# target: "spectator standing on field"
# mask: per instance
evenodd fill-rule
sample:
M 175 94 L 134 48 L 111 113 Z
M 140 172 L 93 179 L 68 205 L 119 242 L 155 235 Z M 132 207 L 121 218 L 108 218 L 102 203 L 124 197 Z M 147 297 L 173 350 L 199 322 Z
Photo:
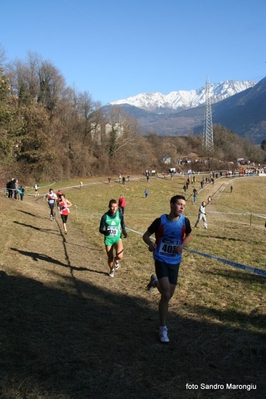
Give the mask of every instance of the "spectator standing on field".
M 15 179 L 15 184 L 14 197 L 15 199 L 19 199 L 18 194 L 19 184 L 18 183 L 18 179 Z
M 24 198 L 25 188 L 24 190 L 23 186 L 20 186 L 19 190 L 18 188 L 18 193 L 20 197 L 20 199 L 22 202 Z
M 198 192 L 197 191 L 195 187 L 193 190 L 193 202 L 195 205 L 196 201 Z
M 118 204 L 119 210 L 122 215 L 124 215 L 124 213 L 126 205 L 126 201 L 123 195 L 121 194 L 118 200 Z
M 10 182 L 10 198 L 15 198 L 16 183 L 16 179 L 14 178 L 12 178 Z
M 207 229 L 206 211 L 206 204 L 204 200 L 199 208 L 198 218 L 195 224 L 195 227 L 197 227 L 199 222 L 202 220 L 203 220 L 205 230 L 206 229 Z
M 186 203 L 185 197 L 181 195 L 176 195 L 170 199 L 170 213 L 162 215 L 153 221 L 143 236 L 143 240 L 148 246 L 149 251 L 153 252 L 153 256 L 155 263 L 156 274 L 152 274 L 150 281 L 147 286 L 148 290 L 155 287 L 159 290 L 161 297 L 159 303 L 159 319 L 160 323 L 159 334 L 159 338 L 161 342 L 165 343 L 169 342 L 168 331 L 166 323 L 168 312 L 168 305 L 170 300 L 174 293 L 177 283 L 179 267 L 182 259 L 182 251 L 191 239 L 191 233 L 192 231 L 189 219 L 182 215 L 185 209 Z M 152 242 L 150 238 L 151 234 L 155 234 L 156 242 Z

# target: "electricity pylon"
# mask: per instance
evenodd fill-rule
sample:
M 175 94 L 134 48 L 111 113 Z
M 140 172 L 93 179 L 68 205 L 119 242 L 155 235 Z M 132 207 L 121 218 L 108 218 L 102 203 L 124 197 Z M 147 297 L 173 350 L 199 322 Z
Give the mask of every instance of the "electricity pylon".
M 210 152 L 209 153 L 213 151 L 213 135 L 212 114 L 211 106 L 210 91 L 210 85 L 209 80 L 207 77 L 206 84 L 205 105 L 205 116 L 203 132 L 203 140 L 202 145 L 205 151 Z

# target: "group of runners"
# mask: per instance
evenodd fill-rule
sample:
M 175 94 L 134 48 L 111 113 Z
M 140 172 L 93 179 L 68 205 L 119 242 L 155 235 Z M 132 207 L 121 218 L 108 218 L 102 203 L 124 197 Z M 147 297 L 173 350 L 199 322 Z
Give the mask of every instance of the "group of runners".
M 148 250 L 153 253 L 155 265 L 155 274 L 152 274 L 149 282 L 147 285 L 147 289 L 157 288 L 160 293 L 159 310 L 159 319 L 160 323 L 159 332 L 159 340 L 164 343 L 169 343 L 168 330 L 166 323 L 168 311 L 168 304 L 174 293 L 177 284 L 179 267 L 181 262 L 183 249 L 190 242 L 192 230 L 189 219 L 183 215 L 185 209 L 186 203 L 185 197 L 181 195 L 175 195 L 170 200 L 170 213 L 162 215 L 154 220 L 143 235 L 143 240 L 148 247 Z M 109 200 L 109 209 L 101 218 L 99 232 L 104 235 L 104 241 L 109 267 L 109 276 L 114 277 L 116 271 L 120 266 L 119 262 L 123 257 L 124 250 L 122 240 L 122 236 L 126 238 L 127 234 L 124 219 L 124 215 L 118 210 L 118 202 L 114 199 Z M 155 242 L 150 239 L 153 234 L 155 235 Z
M 55 194 L 52 188 L 51 187 L 45 197 L 47 201 L 50 211 L 50 220 L 55 220 L 55 206 L 58 209 L 61 216 L 61 218 L 63 225 L 64 233 L 67 234 L 67 223 L 68 215 L 70 212 L 69 208 L 72 206 L 72 203 L 67 199 L 63 193 L 59 190 Z
M 157 217 L 150 225 L 142 237 L 150 252 L 152 252 L 155 266 L 155 273 L 151 275 L 150 280 L 147 285 L 147 291 L 157 287 L 160 294 L 159 307 L 159 338 L 162 343 L 169 343 L 167 320 L 169 302 L 173 295 L 177 284 L 179 268 L 182 258 L 182 251 L 192 238 L 192 230 L 190 221 L 184 214 L 186 203 L 186 198 L 182 195 L 175 195 L 170 200 L 170 212 Z M 121 195 L 118 202 L 115 198 L 110 200 L 108 206 L 108 210 L 102 215 L 99 227 L 99 231 L 104 237 L 104 242 L 109 270 L 108 275 L 114 278 L 116 270 L 120 267 L 119 261 L 123 258 L 124 250 L 122 239 L 127 237 L 127 233 L 124 219 L 125 201 L 124 197 Z M 53 221 L 55 217 L 54 208 L 57 206 L 62 219 L 65 234 L 67 234 L 67 229 L 66 225 L 69 212 L 69 208 L 73 205 L 59 190 L 56 194 L 51 187 L 46 197 L 50 210 L 50 217 Z M 204 215 L 206 203 L 202 203 L 196 224 L 203 218 L 205 228 L 205 219 L 201 216 Z M 151 239 L 151 235 L 155 235 L 155 241 Z

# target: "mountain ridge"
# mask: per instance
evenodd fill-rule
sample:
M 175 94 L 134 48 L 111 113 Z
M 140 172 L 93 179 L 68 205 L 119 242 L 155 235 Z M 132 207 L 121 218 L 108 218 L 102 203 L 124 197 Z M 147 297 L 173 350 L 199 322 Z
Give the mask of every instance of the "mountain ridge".
M 146 111 L 162 113 L 168 113 L 186 109 L 194 108 L 204 103 L 205 99 L 206 87 L 202 87 L 194 90 L 183 90 L 173 91 L 165 95 L 159 92 L 149 93 L 143 93 L 124 99 L 115 101 L 108 103 L 111 105 L 133 105 Z M 238 81 L 229 80 L 215 84 L 209 84 L 209 95 L 213 104 L 233 95 L 243 91 L 250 87 L 254 87 L 256 83 L 253 81 Z
M 247 138 L 254 144 L 260 144 L 266 137 L 266 77 L 253 85 L 232 95 L 229 92 L 227 97 L 219 101 L 212 100 L 212 114 L 213 124 L 219 124 L 232 131 L 243 138 Z M 181 106 L 176 109 L 160 108 L 154 106 L 154 111 L 146 110 L 135 105 L 113 103 L 104 107 L 105 114 L 113 107 L 121 108 L 128 114 L 136 119 L 141 126 L 143 135 L 151 133 L 155 133 L 162 136 L 170 135 L 186 136 L 190 134 L 201 134 L 204 122 L 204 112 L 205 102 L 201 100 L 201 103 L 195 107 L 186 108 Z

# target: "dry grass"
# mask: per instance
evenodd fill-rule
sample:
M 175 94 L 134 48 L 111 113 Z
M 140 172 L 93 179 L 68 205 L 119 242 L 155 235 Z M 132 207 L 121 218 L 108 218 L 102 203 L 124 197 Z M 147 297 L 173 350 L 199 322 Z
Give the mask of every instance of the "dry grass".
M 76 206 L 71 209 L 68 235 L 64 237 L 60 220 L 50 223 L 47 206 L 41 197 L 26 196 L 24 202 L 10 200 L 1 195 L 0 202 L 2 219 L 0 288 L 1 292 L 0 313 L 1 317 L 0 336 L 0 399 L 83 399 L 96 397 L 110 399 L 241 398 L 264 398 L 266 394 L 265 373 L 266 360 L 265 327 L 265 278 L 186 251 L 183 258 L 178 286 L 169 308 L 169 345 L 162 345 L 157 340 L 158 315 L 157 310 L 159 295 L 156 291 L 146 292 L 145 287 L 154 266 L 151 257 L 140 236 L 155 217 L 169 210 L 169 198 L 182 190 L 184 179 L 176 177 L 173 181 L 153 178 L 148 186 L 144 178 L 133 180 L 124 186 L 113 181 L 109 186 L 105 177 L 101 181 L 83 179 L 84 189 L 70 188 L 79 181 L 60 182 L 53 187 L 63 189 L 66 195 Z M 190 248 L 252 266 L 266 269 L 264 218 L 256 216 L 249 217 L 251 212 L 262 214 L 266 192 L 266 179 L 253 177 L 249 179 L 219 180 L 199 193 L 197 205 L 193 206 L 189 188 L 186 214 L 194 226 L 199 203 L 213 194 L 213 203 L 207 208 L 209 229 L 194 229 Z M 99 218 L 107 209 L 109 199 L 118 197 L 122 192 L 127 200 L 126 219 L 128 238 L 124 240 L 125 256 L 114 279 L 108 278 L 102 237 L 98 232 Z M 187 384 L 223 384 L 225 389 L 185 389 Z M 226 383 L 256 385 L 256 390 L 226 389 Z M 149 188 L 149 198 L 144 198 L 145 187 Z M 49 187 L 40 187 L 40 193 L 44 194 Z M 231 195 L 228 187 L 233 183 L 234 189 Z

